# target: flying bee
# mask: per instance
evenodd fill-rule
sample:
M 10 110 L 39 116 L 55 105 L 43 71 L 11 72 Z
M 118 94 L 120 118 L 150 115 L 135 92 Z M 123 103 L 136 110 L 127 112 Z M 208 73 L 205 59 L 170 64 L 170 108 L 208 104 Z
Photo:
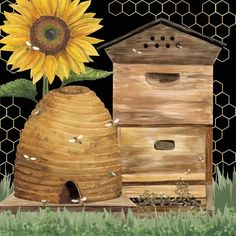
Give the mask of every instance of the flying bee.
M 108 174 L 109 175 L 113 177 L 116 177 L 117 175 L 115 172 L 109 171 Z
M 29 156 L 25 154 L 24 157 L 27 161 L 28 160 L 31 158 Z
M 87 197 L 84 197 L 80 199 L 81 202 L 85 202 L 87 199 Z
M 79 202 L 79 200 L 77 199 L 72 199 L 71 202 L 75 204 L 78 204 Z
M 109 128 L 107 127 L 117 126 L 119 122 L 119 119 L 117 119 L 113 121 L 109 121 L 109 122 L 105 124 L 105 127 Z
M 118 119 L 116 119 L 113 123 L 117 125 L 118 124 L 120 120 Z
M 36 111 L 35 109 L 34 115 L 40 115 L 40 111 L 41 112 L 38 108 Z
M 113 126 L 112 122 L 110 122 L 104 125 L 104 126 L 108 128 L 108 127 L 112 127 Z
M 77 137 L 74 137 L 67 142 L 73 143 L 77 143 L 82 144 L 81 138 L 82 140 L 84 136 L 82 135 L 81 135 Z

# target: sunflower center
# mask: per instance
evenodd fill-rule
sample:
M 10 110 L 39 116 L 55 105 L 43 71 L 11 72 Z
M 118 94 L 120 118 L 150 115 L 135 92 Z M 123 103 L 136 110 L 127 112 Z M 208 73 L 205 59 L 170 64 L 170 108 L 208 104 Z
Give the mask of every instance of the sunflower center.
M 57 31 L 54 29 L 48 29 L 45 33 L 45 35 L 48 40 L 52 40 L 56 39 L 57 35 Z
M 42 16 L 36 20 L 33 24 L 30 31 L 30 38 L 32 45 L 38 47 L 40 51 L 46 54 L 47 55 L 54 55 L 60 52 L 65 49 L 67 45 L 70 38 L 70 31 L 67 24 L 61 19 L 57 17 L 53 16 Z

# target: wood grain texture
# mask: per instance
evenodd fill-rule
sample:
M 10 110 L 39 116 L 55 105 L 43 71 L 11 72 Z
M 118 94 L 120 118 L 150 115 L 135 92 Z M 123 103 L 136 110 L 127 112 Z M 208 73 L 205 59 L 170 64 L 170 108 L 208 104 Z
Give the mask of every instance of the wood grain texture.
M 119 133 L 122 165 L 122 171 L 125 182 L 131 181 L 138 182 L 160 181 L 169 180 L 177 180 L 178 177 L 185 177 L 190 180 L 200 180 L 205 178 L 205 149 L 206 129 L 204 128 L 191 127 L 153 128 L 123 128 L 119 128 Z M 175 150 L 155 150 L 154 146 L 155 140 L 161 140 L 164 139 L 170 139 L 175 141 Z
M 212 172 L 213 174 L 212 165 L 212 158 L 213 152 L 212 154 L 213 148 L 212 149 L 213 143 L 213 132 L 212 127 L 207 127 L 206 130 L 206 146 L 205 144 L 206 150 L 206 182 L 209 186 L 210 185 L 212 184 Z
M 143 126 L 147 125 L 151 126 L 162 125 L 177 125 L 191 124 L 198 125 L 213 125 L 213 71 L 212 66 L 182 66 L 160 65 L 152 65 L 134 64 L 130 65 L 126 64 L 114 64 L 113 109 L 113 117 L 120 119 L 120 126 Z M 160 86 L 151 84 L 146 80 L 146 73 L 179 73 L 180 77 L 177 83 L 164 83 Z
M 153 183 L 162 182 L 171 182 L 175 183 L 179 180 L 180 176 L 182 178 L 189 183 L 192 181 L 197 181 L 195 180 L 201 181 L 205 181 L 205 175 L 202 171 L 202 173 L 187 173 L 189 174 L 181 173 L 170 173 L 168 172 L 166 173 L 149 172 L 147 173 L 127 174 L 123 174 L 122 177 L 123 184 L 125 184 L 129 185 L 130 183 L 139 182 L 144 184 L 147 182 L 155 182 Z
M 140 217 L 148 217 L 155 216 L 158 212 L 179 211 L 187 211 L 192 210 L 191 207 L 186 206 L 175 207 L 177 206 L 147 206 L 137 207 L 127 196 L 121 195 L 120 197 L 109 200 L 97 202 L 87 203 L 83 205 L 79 204 L 56 204 L 50 203 L 45 206 L 41 202 L 31 201 L 17 198 L 12 194 L 0 203 L 0 212 L 5 211 L 10 211 L 15 214 L 19 209 L 21 212 L 26 211 L 38 211 L 41 209 L 49 208 L 52 211 L 64 210 L 65 208 L 70 211 L 84 211 L 103 212 L 105 208 L 106 210 L 115 214 L 122 212 L 126 214 L 128 213 L 128 210 L 132 210 L 134 215 Z M 201 199 L 202 206 L 204 207 L 204 199 Z
M 126 213 L 129 209 L 134 209 L 136 206 L 129 198 L 123 195 L 119 197 L 108 200 L 89 203 L 84 203 L 84 205 L 80 204 L 60 204 L 50 203 L 50 202 L 46 205 L 44 205 L 40 202 L 22 199 L 15 197 L 13 193 L 3 201 L 0 204 L 0 212 L 7 210 L 9 210 L 14 213 L 16 213 L 18 209 L 19 210 L 24 211 L 37 211 L 41 209 L 48 208 L 53 211 L 56 210 L 56 211 L 60 209 L 63 210 L 65 207 L 67 210 L 74 211 L 86 211 L 103 212 L 105 208 L 108 212 L 121 212 L 122 210 Z
M 168 26 L 161 23 L 132 36 L 106 49 L 106 51 L 109 56 L 114 63 L 127 63 L 131 64 L 135 63 L 156 64 L 161 64 L 184 65 L 188 64 L 195 65 L 199 64 L 208 65 L 213 65 L 221 49 L 221 47 L 211 44 L 203 40 L 190 35 Z M 174 35 L 174 42 L 169 38 Z M 161 36 L 165 37 L 165 40 L 160 40 Z M 151 41 L 151 37 L 154 37 L 155 39 Z M 159 44 L 158 49 L 155 45 Z M 169 46 L 167 49 L 167 45 Z
M 123 194 L 131 198 L 133 197 L 137 197 L 143 194 L 145 190 L 147 190 L 151 192 L 159 194 L 162 193 L 170 197 L 177 197 L 177 194 L 175 193 L 176 187 L 176 185 L 161 185 L 151 186 L 145 185 L 141 185 L 137 186 L 123 186 L 122 191 Z M 205 185 L 190 185 L 189 187 L 189 191 L 194 197 L 199 198 L 205 198 L 206 196 L 206 190 Z
M 117 135 L 115 126 L 105 127 L 106 123 L 111 122 L 111 117 L 101 101 L 94 92 L 85 87 L 73 86 L 69 86 L 64 88 L 51 91 L 40 102 L 33 111 L 21 135 L 19 144 L 17 148 L 15 167 L 15 196 L 19 198 L 30 200 L 40 201 L 44 199 L 48 200 L 52 203 L 59 203 L 62 195 L 62 191 L 65 185 L 68 181 L 72 181 L 80 193 L 80 197 L 86 197 L 88 202 L 111 199 L 119 196 L 122 188 L 121 165 Z M 82 135 L 81 141 L 73 139 Z M 116 176 L 111 176 L 108 172 L 113 172 Z M 96 113 L 98 118 L 96 121 Z
M 213 188 L 212 184 L 206 184 L 206 192 L 207 196 L 206 201 L 206 207 L 207 211 L 212 212 L 214 207 L 213 196 Z

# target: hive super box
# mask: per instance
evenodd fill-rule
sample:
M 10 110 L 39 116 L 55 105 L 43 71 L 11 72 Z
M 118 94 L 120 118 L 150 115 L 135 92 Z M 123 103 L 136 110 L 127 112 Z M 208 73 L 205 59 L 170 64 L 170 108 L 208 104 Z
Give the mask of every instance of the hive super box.
M 213 65 L 224 44 L 216 40 L 209 38 L 189 29 L 163 19 L 159 19 L 102 46 L 106 51 L 113 63 L 114 72 L 113 83 L 113 119 L 120 119 L 119 128 L 119 137 L 122 161 L 123 193 L 131 198 L 140 196 L 146 190 L 157 193 L 162 193 L 171 197 L 176 197 L 176 182 L 181 178 L 189 183 L 189 189 L 191 194 L 201 201 L 201 205 L 208 210 L 212 210 L 212 136 L 213 114 Z

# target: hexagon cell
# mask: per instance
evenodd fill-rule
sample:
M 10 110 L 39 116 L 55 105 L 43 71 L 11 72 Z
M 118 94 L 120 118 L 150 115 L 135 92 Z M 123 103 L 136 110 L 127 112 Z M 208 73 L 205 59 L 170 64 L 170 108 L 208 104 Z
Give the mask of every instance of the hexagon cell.
M 151 3 L 150 3 L 149 7 L 150 5 L 150 12 L 154 15 L 156 15 L 162 12 L 162 6 L 159 2 L 155 1 Z
M 136 11 L 136 6 L 133 2 L 129 1 L 128 1 L 124 3 L 123 6 L 123 13 L 129 16 L 133 15 Z
M 175 5 L 175 4 L 169 1 L 167 1 L 167 2 L 163 4 L 163 12 L 167 13 L 169 15 L 173 14 L 176 10 Z
M 214 3 L 210 1 L 207 1 L 203 3 L 202 7 L 202 11 L 208 14 L 209 15 L 210 15 L 215 12 L 216 8 L 215 3 Z
M 108 9 L 109 13 L 111 13 L 111 14 L 116 16 L 120 14 L 121 12 L 122 14 L 122 4 L 118 1 L 114 1 L 110 3 L 109 2 Z
M 149 7 L 148 3 L 145 2 L 145 1 L 141 1 L 136 4 L 136 9 L 137 13 L 143 16 L 147 14 L 149 11 Z
M 180 2 L 176 4 L 178 5 L 176 6 L 177 12 L 183 15 L 189 12 L 190 12 L 190 5 L 187 3 L 183 1 Z

